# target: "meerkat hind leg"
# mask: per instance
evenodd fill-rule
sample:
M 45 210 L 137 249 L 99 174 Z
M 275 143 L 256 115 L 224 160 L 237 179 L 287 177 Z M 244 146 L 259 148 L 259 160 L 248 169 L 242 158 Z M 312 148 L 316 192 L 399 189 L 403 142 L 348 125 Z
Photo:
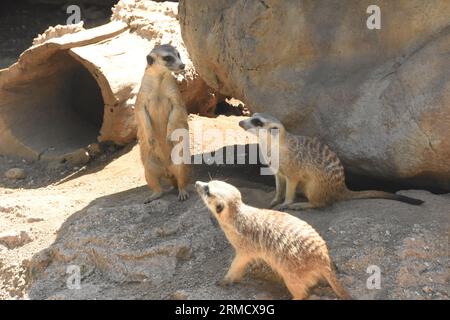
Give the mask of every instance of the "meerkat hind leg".
M 311 204 L 310 202 L 296 202 L 298 203 L 294 203 L 286 205 L 283 209 L 294 210 L 305 210 L 312 209 L 320 207 L 319 206 Z
M 186 189 L 185 190 L 188 179 L 189 173 L 189 168 L 184 165 L 173 165 L 170 167 L 170 171 L 173 175 L 173 183 L 172 184 L 177 187 L 179 192 L 178 195 L 178 200 L 180 201 L 184 201 L 188 199 L 189 198 L 189 194 L 187 190 Z
M 294 276 L 289 276 L 287 277 L 283 277 L 283 279 L 287 288 L 291 294 L 293 298 L 293 300 L 302 300 L 308 297 L 309 293 L 309 289 L 307 283 L 305 283 L 305 281 Z
M 145 168 L 145 177 L 147 184 L 152 191 L 152 194 L 143 202 L 146 204 L 151 202 L 162 197 L 163 193 L 163 192 L 162 188 L 160 184 L 159 177 L 155 176 L 149 168 Z

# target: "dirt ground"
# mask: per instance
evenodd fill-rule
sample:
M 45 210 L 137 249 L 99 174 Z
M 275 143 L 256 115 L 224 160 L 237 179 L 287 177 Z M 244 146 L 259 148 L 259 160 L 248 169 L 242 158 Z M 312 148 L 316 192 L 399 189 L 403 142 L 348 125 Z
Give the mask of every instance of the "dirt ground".
M 64 164 L 58 167 L 38 162 L 30 163 L 17 159 L 0 158 L 0 234 L 26 232 L 24 244 L 12 249 L 0 245 L 0 298 L 5 299 L 228 299 L 289 299 L 289 294 L 278 278 L 263 265 L 252 266 L 243 282 L 230 288 L 221 288 L 215 284 L 224 275 L 233 255 L 233 250 L 190 186 L 190 200 L 183 203 L 178 202 L 174 190 L 155 203 L 143 204 L 149 192 L 145 184 L 137 146 L 130 146 L 120 150 L 106 149 L 104 154 L 83 168 L 71 168 Z M 356 299 L 448 299 L 448 208 L 450 204 L 450 195 L 435 195 L 427 191 L 411 190 L 400 193 L 425 200 L 426 204 L 416 207 L 386 200 L 366 200 L 343 202 L 326 209 L 291 213 L 311 223 L 328 242 L 330 253 L 339 271 L 338 276 Z M 274 194 L 273 177 L 259 175 L 259 165 L 203 165 L 194 165 L 194 180 L 221 179 L 238 186 L 248 204 L 263 207 L 267 206 Z M 190 126 L 197 120 L 206 128 L 226 129 L 236 128 L 240 118 L 221 116 L 215 119 L 191 116 Z M 367 268 L 372 265 L 379 266 L 382 271 L 381 289 L 372 290 L 367 288 Z M 78 291 L 67 287 L 67 266 L 80 266 L 82 274 L 81 287 Z M 4 178 L 3 173 L 10 168 L 18 166 L 26 170 L 27 176 L 24 180 L 13 181 Z M 309 299 L 335 299 L 327 285 L 319 285 Z M 193 143 L 193 149 L 203 153 L 218 149 L 209 141 L 203 141 L 201 145 Z M 238 133 L 237 144 L 254 143 Z

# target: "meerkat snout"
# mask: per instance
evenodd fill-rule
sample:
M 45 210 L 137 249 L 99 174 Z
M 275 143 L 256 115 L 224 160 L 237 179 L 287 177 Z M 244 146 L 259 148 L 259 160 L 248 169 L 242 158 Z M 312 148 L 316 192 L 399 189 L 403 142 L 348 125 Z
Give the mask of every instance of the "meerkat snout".
M 239 126 L 245 130 L 260 128 L 264 125 L 263 124 L 258 118 L 250 118 L 248 119 L 242 120 L 239 122 Z
M 208 184 L 204 182 L 198 181 L 196 181 L 195 184 L 196 189 L 200 196 L 206 195 L 208 193 L 209 189 Z
M 202 187 L 208 184 L 200 181 L 196 181 L 195 184 L 195 185 L 197 189 Z
M 223 213 L 227 214 L 226 213 L 233 202 L 240 203 L 241 201 L 241 194 L 238 189 L 231 185 L 221 181 L 213 180 L 209 182 L 205 182 L 197 181 L 195 184 L 198 193 L 200 197 L 203 201 L 209 210 L 218 217 L 223 217 Z M 232 201 L 229 199 L 234 199 Z

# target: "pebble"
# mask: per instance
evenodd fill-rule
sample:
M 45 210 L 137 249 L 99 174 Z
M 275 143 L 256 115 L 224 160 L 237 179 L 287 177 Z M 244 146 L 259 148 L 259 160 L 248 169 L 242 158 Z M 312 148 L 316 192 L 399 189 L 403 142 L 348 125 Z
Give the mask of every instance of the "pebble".
M 13 249 L 19 247 L 20 247 L 32 241 L 31 237 L 29 236 L 27 232 L 23 231 L 18 232 L 12 231 L 14 232 L 8 232 L 0 234 L 0 244 L 3 245 L 9 249 Z
M 423 291 L 426 293 L 432 293 L 433 291 L 433 289 L 431 287 L 427 286 L 426 286 L 422 288 L 422 292 Z
M 12 168 L 5 172 L 5 176 L 6 178 L 14 180 L 25 179 L 27 175 L 24 169 L 20 168 Z
M 188 298 L 188 293 L 183 290 L 177 290 L 171 295 L 171 299 L 176 300 L 187 300 Z

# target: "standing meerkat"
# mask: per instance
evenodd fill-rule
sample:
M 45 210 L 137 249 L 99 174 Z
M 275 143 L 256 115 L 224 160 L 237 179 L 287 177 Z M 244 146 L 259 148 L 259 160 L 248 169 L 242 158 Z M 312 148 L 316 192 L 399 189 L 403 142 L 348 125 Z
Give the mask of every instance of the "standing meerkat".
M 303 299 L 308 295 L 308 290 L 320 280 L 325 278 L 339 299 L 351 299 L 349 293 L 345 290 L 337 279 L 332 267 L 326 244 L 319 234 L 308 223 L 286 213 L 252 207 L 242 203 L 240 190 L 229 184 L 221 181 L 212 181 L 208 183 L 197 181 L 195 185 L 198 193 L 208 208 L 218 221 L 227 238 L 235 250 L 235 257 L 223 281 L 224 285 L 239 281 L 244 275 L 248 264 L 255 260 L 263 260 L 276 272 L 280 275 L 294 299 Z
M 278 206 L 279 210 L 286 209 L 298 210 L 324 207 L 338 201 L 345 200 L 375 198 L 394 200 L 414 205 L 423 204 L 422 200 L 412 198 L 382 191 L 371 190 L 367 191 L 352 191 L 348 189 L 345 183 L 344 169 L 337 155 L 326 145 L 322 143 L 316 138 L 294 135 L 287 132 L 279 120 L 269 115 L 261 113 L 256 113 L 248 119 L 240 121 L 239 125 L 245 130 L 249 130 L 258 135 L 259 143 L 263 142 L 269 151 L 272 143 L 278 143 L 279 151 L 279 168 L 275 173 L 276 189 L 276 195 L 271 203 L 271 207 Z M 294 203 L 297 185 L 299 186 L 309 202 Z M 278 139 L 272 139 L 274 132 L 278 133 Z M 259 135 L 259 129 L 266 129 L 264 133 Z M 284 197 L 284 202 L 280 205 Z
M 141 158 L 145 171 L 145 178 L 149 187 L 154 192 L 146 202 L 154 200 L 162 196 L 163 192 L 161 185 L 162 180 L 169 180 L 173 186 L 179 189 L 178 200 L 186 200 L 190 194 L 185 190 L 190 174 L 190 167 L 186 163 L 174 164 L 171 158 L 171 153 L 176 141 L 171 141 L 171 133 L 178 128 L 188 130 L 187 113 L 185 106 L 180 94 L 176 80 L 172 72 L 178 73 L 184 70 L 185 65 L 181 61 L 179 52 L 172 46 L 167 44 L 156 46 L 147 57 L 147 65 L 137 98 L 135 110 Z

